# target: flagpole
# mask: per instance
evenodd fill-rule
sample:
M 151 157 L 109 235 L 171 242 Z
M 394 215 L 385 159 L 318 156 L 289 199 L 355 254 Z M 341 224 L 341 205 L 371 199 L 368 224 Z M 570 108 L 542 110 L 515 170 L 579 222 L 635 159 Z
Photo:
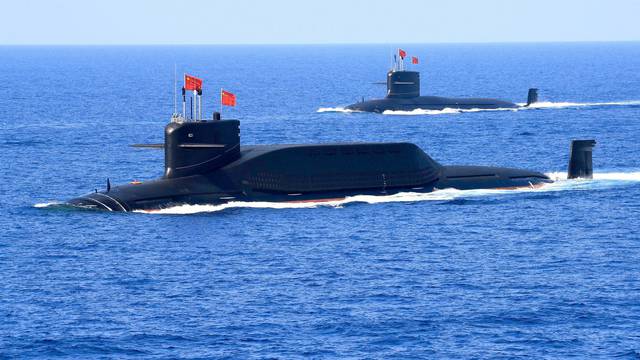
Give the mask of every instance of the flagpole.
M 183 101 L 182 108 L 183 119 L 187 120 L 186 119 L 186 92 L 185 88 L 184 83 L 183 83 L 182 92 Z M 186 73 L 183 73 L 183 81 L 186 79 Z
M 182 88 L 182 100 L 183 98 L 182 105 L 182 115 L 183 119 L 186 119 L 186 93 L 184 85 Z
M 174 61 L 174 114 L 178 115 L 177 114 L 177 77 L 176 68 L 176 64 Z
M 222 102 L 223 90 L 221 87 L 220 92 L 220 114 L 222 114 Z
M 197 92 L 198 91 L 194 90 L 192 92 L 192 120 L 196 119 L 193 117 L 197 117 Z

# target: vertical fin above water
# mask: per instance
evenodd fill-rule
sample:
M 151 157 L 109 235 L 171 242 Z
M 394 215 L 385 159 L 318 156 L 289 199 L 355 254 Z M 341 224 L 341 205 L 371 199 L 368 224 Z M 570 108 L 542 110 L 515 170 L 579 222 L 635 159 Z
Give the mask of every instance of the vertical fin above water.
M 528 92 L 528 96 L 526 105 L 527 107 L 533 104 L 538 102 L 538 89 L 536 88 L 530 88 Z
M 574 140 L 571 142 L 570 153 L 570 157 L 567 179 L 582 178 L 589 179 L 593 178 L 592 153 L 593 148 L 596 144 L 596 140 Z

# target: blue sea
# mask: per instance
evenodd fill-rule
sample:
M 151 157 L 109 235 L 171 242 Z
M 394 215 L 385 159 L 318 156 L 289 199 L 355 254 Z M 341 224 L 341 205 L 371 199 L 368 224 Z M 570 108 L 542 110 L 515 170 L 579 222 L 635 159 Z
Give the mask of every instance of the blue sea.
M 494 97 L 524 103 L 529 87 L 539 87 L 541 104 L 530 110 L 460 111 L 454 110 L 375 114 L 345 112 L 343 107 L 360 99 L 385 96 L 384 82 L 393 47 L 385 45 L 317 46 L 256 46 L 0 47 L 0 149 L 3 157 L 0 186 L 0 358 L 158 359 L 251 358 L 410 358 L 462 359 L 559 358 L 640 359 L 640 43 L 560 43 L 556 44 L 402 45 L 409 54 L 419 56 L 423 95 Z M 516 191 L 460 191 L 448 189 L 425 195 L 364 196 L 322 205 L 247 204 L 175 207 L 156 214 L 73 210 L 56 204 L 105 186 L 107 176 L 114 185 L 159 177 L 163 170 L 163 151 L 130 148 L 131 143 L 162 143 L 163 129 L 174 109 L 174 67 L 179 79 L 185 72 L 204 79 L 204 114 L 218 110 L 220 88 L 236 93 L 238 106 L 223 109 L 222 118 L 240 118 L 243 144 L 367 141 L 413 141 L 442 164 L 477 164 L 527 168 L 549 174 L 559 182 L 539 189 Z M 593 139 L 598 142 L 593 154 L 596 175 L 593 180 L 565 180 L 570 139 Z

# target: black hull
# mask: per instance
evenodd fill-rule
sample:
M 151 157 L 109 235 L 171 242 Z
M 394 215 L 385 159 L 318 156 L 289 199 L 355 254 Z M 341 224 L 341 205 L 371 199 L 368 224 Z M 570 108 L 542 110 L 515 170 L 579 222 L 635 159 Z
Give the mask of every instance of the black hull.
M 112 211 L 154 210 L 180 205 L 216 205 L 231 202 L 313 202 L 337 201 L 355 195 L 391 195 L 403 192 L 428 193 L 440 189 L 505 189 L 529 187 L 551 182 L 549 178 L 541 173 L 518 169 L 470 166 L 441 166 L 412 144 L 344 144 L 340 145 L 288 146 L 255 146 L 243 151 L 239 159 L 220 169 L 207 174 L 175 178 L 165 178 L 137 184 L 129 184 L 115 187 L 107 191 L 92 193 L 70 200 L 69 204 L 79 207 Z M 300 156 L 308 157 L 311 151 L 312 160 L 308 168 L 289 166 L 293 164 L 300 164 Z M 382 150 L 393 151 L 400 151 L 389 157 L 389 162 L 376 158 L 382 156 Z M 366 148 L 370 151 L 369 155 L 357 152 Z M 322 170 L 313 174 L 312 167 Z M 269 170 L 271 176 L 264 173 L 265 168 Z M 262 174 L 263 179 L 256 178 L 256 174 Z M 352 163 L 350 167 L 344 167 L 344 163 Z M 323 151 L 325 155 L 312 155 Z M 397 166 L 388 166 L 395 161 Z
M 195 205 L 214 205 L 232 202 L 299 202 L 339 200 L 356 195 L 390 195 L 402 192 L 428 193 L 440 189 L 507 189 L 533 187 L 552 182 L 547 176 L 538 172 L 511 168 L 476 166 L 442 166 L 413 143 L 362 143 L 303 145 L 268 145 L 240 147 L 239 122 L 235 120 L 220 121 L 173 122 L 165 127 L 165 176 L 156 180 L 113 187 L 108 184 L 105 191 L 91 193 L 68 201 L 70 205 L 86 208 L 113 211 L 151 210 L 186 204 Z M 569 178 L 592 175 L 591 152 L 595 141 L 575 141 L 572 145 Z
M 419 110 L 470 109 L 510 109 L 519 108 L 520 106 L 511 102 L 497 99 L 483 98 L 453 98 L 433 96 L 420 96 L 420 73 L 413 71 L 400 71 L 392 70 L 387 73 L 387 89 L 386 98 L 364 101 L 347 106 L 346 109 L 355 111 L 381 113 L 388 111 L 410 111 Z M 537 89 L 533 88 L 529 90 L 526 107 L 538 101 L 538 96 Z
M 413 111 L 419 109 L 426 110 L 463 109 L 512 109 L 520 107 L 519 105 L 506 101 L 494 99 L 475 98 L 463 99 L 428 96 L 422 96 L 413 98 L 389 98 L 365 101 L 347 106 L 346 109 L 356 111 L 382 113 L 386 111 Z

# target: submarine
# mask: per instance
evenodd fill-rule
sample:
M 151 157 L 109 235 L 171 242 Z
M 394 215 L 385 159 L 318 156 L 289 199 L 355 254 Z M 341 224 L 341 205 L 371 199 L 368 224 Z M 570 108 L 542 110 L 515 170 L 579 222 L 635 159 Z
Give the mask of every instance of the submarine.
M 240 145 L 240 121 L 221 119 L 220 113 L 214 112 L 212 119 L 188 119 L 176 114 L 164 128 L 164 144 L 145 144 L 133 146 L 164 149 L 164 175 L 159 179 L 142 182 L 135 181 L 131 183 L 112 187 L 108 178 L 105 190 L 97 191 L 69 200 L 66 204 L 87 209 L 128 212 L 139 210 L 151 211 L 178 205 L 219 204 L 238 201 L 299 202 L 316 202 L 340 200 L 352 195 L 390 195 L 401 192 L 427 193 L 441 189 L 511 189 L 535 187 L 554 182 L 541 172 L 503 167 L 441 165 L 413 143 L 404 142 L 388 143 L 354 143 L 275 145 Z M 592 178 L 592 150 L 595 145 L 595 140 L 574 140 L 571 145 L 568 178 Z
M 526 104 L 522 106 L 508 101 L 488 98 L 453 98 L 434 96 L 421 96 L 420 89 L 420 72 L 407 70 L 404 65 L 404 55 L 399 62 L 396 56 L 392 67 L 388 72 L 386 81 L 387 91 L 385 98 L 362 101 L 349 105 L 344 109 L 353 111 L 381 113 L 385 111 L 411 111 L 419 109 L 424 110 L 463 109 L 513 109 L 530 106 L 538 101 L 538 89 L 534 88 L 529 89 Z

